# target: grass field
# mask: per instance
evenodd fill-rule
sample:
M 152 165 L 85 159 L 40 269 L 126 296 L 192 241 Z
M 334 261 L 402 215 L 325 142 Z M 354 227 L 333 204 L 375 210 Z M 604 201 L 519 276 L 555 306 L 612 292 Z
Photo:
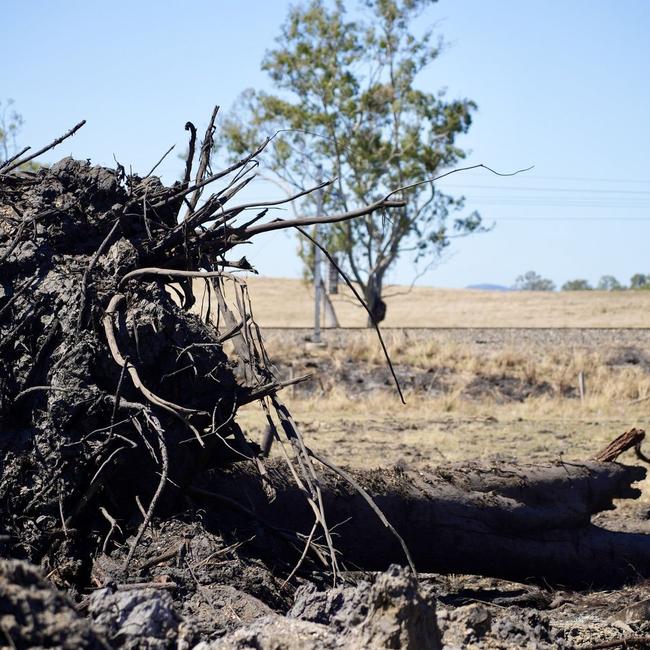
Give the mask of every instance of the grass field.
M 339 463 L 360 467 L 374 467 L 401 462 L 416 466 L 474 459 L 507 459 L 525 462 L 592 458 L 616 436 L 634 426 L 650 431 L 650 332 L 646 330 L 466 330 L 437 330 L 387 331 L 386 341 L 405 393 L 406 405 L 400 403 L 376 340 L 370 332 L 350 330 L 325 332 L 323 348 L 305 342 L 306 331 L 269 330 L 266 335 L 267 347 L 283 378 L 313 372 L 315 377 L 304 385 L 286 389 L 282 395 L 310 444 Z M 252 405 L 240 411 L 239 422 L 256 436 L 261 437 L 265 424 L 259 409 Z M 644 482 L 642 499 L 632 507 L 650 506 L 650 481 Z M 579 398 L 578 375 L 581 371 L 585 379 L 585 399 Z M 631 451 L 628 460 L 636 463 Z
M 650 291 L 585 292 L 493 292 L 464 289 L 443 289 L 416 287 L 409 291 L 404 286 L 386 289 L 387 317 L 382 325 L 386 327 L 540 327 L 550 328 L 567 327 L 604 327 L 609 328 L 650 327 Z M 313 291 L 310 286 L 297 279 L 263 278 L 252 276 L 248 280 L 256 318 L 260 325 L 267 327 L 308 327 L 313 325 Z M 364 327 L 366 320 L 365 312 L 356 303 L 347 287 L 341 287 L 340 294 L 331 296 L 341 327 Z
M 632 427 L 650 428 L 650 328 L 650 296 L 650 292 L 512 292 L 508 293 L 418 288 L 389 298 L 385 338 L 408 404 L 400 404 L 374 333 L 367 329 L 324 330 L 322 348 L 308 343 L 313 315 L 312 295 L 301 281 L 252 278 L 249 285 L 252 303 L 269 352 L 282 379 L 313 373 L 311 381 L 283 391 L 281 395 L 295 416 L 309 444 L 343 465 L 374 467 L 402 461 L 414 466 L 469 459 L 514 459 L 524 462 L 558 459 L 583 459 L 592 457 L 617 435 Z M 333 298 L 342 326 L 363 326 L 365 317 L 346 292 Z M 241 408 L 237 420 L 255 437 L 261 438 L 266 422 L 257 404 Z M 578 373 L 585 377 L 586 391 L 584 399 L 579 398 Z M 650 504 L 650 481 L 641 503 Z

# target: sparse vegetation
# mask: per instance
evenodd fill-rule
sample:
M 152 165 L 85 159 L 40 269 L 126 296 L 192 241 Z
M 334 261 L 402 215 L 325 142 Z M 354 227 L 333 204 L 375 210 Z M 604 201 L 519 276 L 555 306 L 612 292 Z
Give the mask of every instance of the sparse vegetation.
M 297 418 L 308 427 L 315 446 L 341 462 L 354 451 L 363 466 L 378 466 L 404 458 L 411 462 L 427 464 L 472 457 L 491 458 L 498 457 L 546 460 L 565 452 L 571 457 L 588 457 L 609 441 L 614 433 L 630 425 L 650 427 L 645 398 L 650 398 L 650 338 L 645 332 L 615 339 L 612 333 L 564 334 L 541 330 L 524 335 L 515 332 L 491 333 L 452 331 L 431 332 L 427 331 L 386 332 L 388 345 L 405 388 L 407 405 L 402 408 L 383 382 L 382 353 L 373 339 L 364 331 L 327 333 L 328 348 L 304 350 L 301 363 L 289 362 L 301 338 L 284 331 L 266 335 L 283 372 L 298 375 L 308 370 L 317 373 L 309 390 L 294 389 L 291 400 Z M 264 422 L 251 408 L 242 413 L 246 427 L 262 429 Z M 578 373 L 584 372 L 587 399 L 581 403 L 578 388 Z
M 544 278 L 534 271 L 528 271 L 522 275 L 518 276 L 512 289 L 523 291 L 554 291 L 555 285 L 551 279 Z
M 577 279 L 568 281 L 562 285 L 562 291 L 580 291 L 593 290 L 593 288 L 586 279 Z

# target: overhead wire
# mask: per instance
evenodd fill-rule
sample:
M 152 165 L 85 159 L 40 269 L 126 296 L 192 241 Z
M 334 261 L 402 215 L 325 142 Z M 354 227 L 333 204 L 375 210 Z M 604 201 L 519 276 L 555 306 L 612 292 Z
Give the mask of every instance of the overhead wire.
M 650 180 L 646 181 L 627 179 L 601 179 L 581 177 L 537 176 L 526 178 L 526 185 L 520 186 L 507 181 L 502 184 L 465 184 L 456 182 L 440 184 L 441 190 L 454 189 L 463 194 L 468 207 L 500 207 L 553 208 L 574 210 L 608 210 L 618 212 L 611 215 L 592 215 L 546 214 L 539 216 L 489 216 L 489 221 L 613 221 L 650 221 L 650 189 L 644 189 L 588 187 L 560 187 L 556 185 L 534 184 L 537 180 L 580 181 L 584 183 L 622 183 L 650 185 Z M 648 216 L 632 216 L 624 213 L 630 210 L 642 210 L 648 212 Z M 480 174 L 470 174 L 475 178 Z

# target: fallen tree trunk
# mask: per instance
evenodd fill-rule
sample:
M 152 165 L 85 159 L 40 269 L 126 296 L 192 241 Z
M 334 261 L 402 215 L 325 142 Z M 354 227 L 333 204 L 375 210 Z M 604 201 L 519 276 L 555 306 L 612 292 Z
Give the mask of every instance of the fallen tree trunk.
M 469 573 L 518 580 L 532 580 L 566 586 L 612 586 L 633 578 L 650 576 L 650 535 L 610 531 L 591 524 L 591 515 L 613 507 L 613 499 L 638 497 L 639 491 L 631 486 L 647 474 L 643 468 L 608 462 L 589 461 L 572 463 L 562 462 L 532 465 L 468 463 L 423 470 L 400 469 L 350 472 L 354 480 L 368 492 L 405 541 L 419 572 Z M 364 501 L 362 496 L 337 474 L 324 469 L 320 485 L 330 528 L 335 529 L 335 545 L 349 568 L 381 571 L 394 562 L 406 563 L 399 541 L 388 531 Z M 286 466 L 275 462 L 268 471 L 277 498 L 270 504 L 253 469 L 245 465 L 214 473 L 202 489 L 192 491 L 196 499 L 219 501 L 217 494 L 228 504 L 217 517 L 230 516 L 241 522 L 242 512 L 232 506 L 245 495 L 245 510 L 261 513 L 265 525 L 280 528 L 290 525 L 307 534 L 313 523 L 313 515 L 305 503 L 304 494 L 296 487 Z

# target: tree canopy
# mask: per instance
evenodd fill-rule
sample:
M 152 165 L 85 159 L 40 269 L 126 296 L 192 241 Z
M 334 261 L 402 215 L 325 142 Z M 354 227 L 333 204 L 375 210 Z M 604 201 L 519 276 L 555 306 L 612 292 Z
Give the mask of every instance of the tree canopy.
M 650 289 L 650 274 L 636 273 L 631 277 L 630 282 L 630 289 Z
M 410 254 L 416 263 L 430 263 L 452 238 L 482 229 L 480 217 L 474 212 L 448 222 L 449 213 L 463 208 L 463 200 L 444 194 L 427 181 L 465 157 L 455 138 L 469 129 L 476 106 L 470 99 L 447 99 L 444 89 L 434 92 L 416 87 L 417 76 L 439 56 L 443 43 L 429 31 L 418 37 L 412 31 L 414 19 L 436 0 L 362 0 L 360 14 L 350 18 L 342 1 L 314 0 L 292 8 L 273 49 L 268 51 L 261 67 L 270 75 L 278 94 L 247 90 L 224 126 L 223 141 L 234 156 L 240 156 L 265 136 L 276 134 L 266 165 L 292 190 L 301 191 L 324 178 L 335 179 L 323 198 L 323 210 L 336 213 L 367 205 L 397 188 L 408 186 L 406 207 L 329 226 L 321 232 L 321 239 L 339 258 L 360 286 L 376 320 L 381 320 L 386 309 L 381 298 L 386 273 L 401 254 Z M 314 198 L 307 198 L 304 209 L 315 210 Z M 304 247 L 303 256 L 308 258 L 311 247 Z
M 515 290 L 536 291 L 552 291 L 555 289 L 555 285 L 551 279 L 544 278 L 534 271 L 528 271 L 522 275 L 518 276 L 513 287 Z
M 562 286 L 562 291 L 579 291 L 592 290 L 593 288 L 590 284 L 586 279 L 576 279 L 565 282 Z
M 614 276 L 610 275 L 603 275 L 600 279 L 598 283 L 596 289 L 603 291 L 613 291 L 622 290 L 626 287 L 620 283 Z

